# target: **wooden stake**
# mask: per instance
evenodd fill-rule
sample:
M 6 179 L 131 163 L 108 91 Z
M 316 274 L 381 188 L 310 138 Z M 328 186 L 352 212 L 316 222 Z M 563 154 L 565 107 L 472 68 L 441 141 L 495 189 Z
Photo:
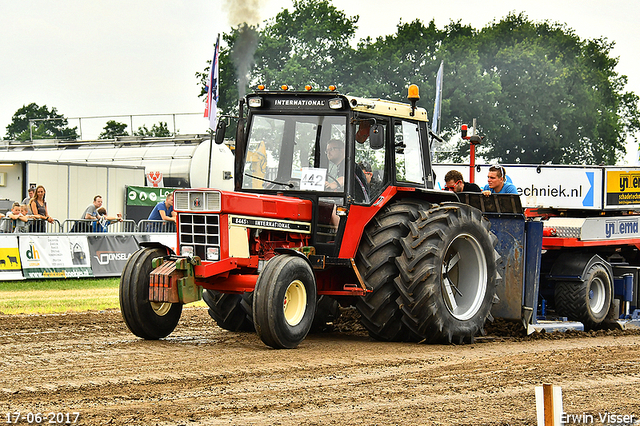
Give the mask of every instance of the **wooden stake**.
M 555 426 L 554 418 L 553 395 L 553 386 L 550 384 L 543 384 L 544 406 L 544 426 Z

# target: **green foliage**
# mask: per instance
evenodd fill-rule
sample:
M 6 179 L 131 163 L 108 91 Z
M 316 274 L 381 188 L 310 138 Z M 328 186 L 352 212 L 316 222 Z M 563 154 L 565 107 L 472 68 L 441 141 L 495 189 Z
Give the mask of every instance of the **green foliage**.
M 98 139 L 113 139 L 117 136 L 129 136 L 125 129 L 128 127 L 127 124 L 118 122 L 114 120 L 109 120 L 106 124 L 103 131 L 99 135 Z
M 33 137 L 33 139 L 41 139 L 54 138 L 59 139 L 74 140 L 78 138 L 77 127 L 69 128 L 67 119 L 62 115 L 58 113 L 55 107 L 50 110 L 44 105 L 41 107 L 34 103 L 19 108 L 13 115 L 11 124 L 6 127 L 6 138 L 22 141 L 26 141 Z M 32 130 L 29 129 L 30 121 L 35 119 L 38 121 L 32 121 Z
M 144 125 L 139 127 L 137 131 L 133 134 L 134 136 L 149 137 L 168 137 L 173 136 L 173 133 L 169 130 L 166 122 L 159 122 L 158 124 L 154 124 L 150 130 Z
M 479 132 L 485 137 L 477 152 L 487 159 L 506 163 L 613 164 L 624 155 L 624 141 L 640 129 L 640 117 L 637 94 L 625 91 L 626 77 L 615 73 L 617 60 L 610 55 L 614 44 L 603 38 L 583 40 L 563 24 L 546 21 L 533 23 L 526 15 L 513 13 L 478 30 L 452 21 L 440 31 L 432 20 L 427 26 L 418 20 L 408 23 L 399 22 L 396 34 L 358 41 L 357 48 L 351 47 L 359 17 L 348 17 L 328 0 L 295 0 L 291 10 L 285 9 L 264 23 L 264 28 L 238 26 L 222 37 L 228 47 L 221 49 L 220 96 L 219 108 L 227 114 L 237 110 L 237 100 L 247 88 L 260 83 L 275 91 L 282 83 L 299 90 L 309 83 L 319 90 L 336 83 L 342 93 L 402 101 L 406 101 L 408 84 L 417 83 L 423 96 L 417 104 L 432 112 L 436 73 L 441 62 L 444 66 L 441 136 L 448 139 L 457 135 L 462 124 L 478 118 Z M 246 76 L 237 77 L 238 51 L 247 51 L 246 32 L 257 45 Z M 458 146 L 446 158 L 450 161 L 468 161 L 469 143 L 459 140 Z M 204 83 L 208 72 L 195 74 Z

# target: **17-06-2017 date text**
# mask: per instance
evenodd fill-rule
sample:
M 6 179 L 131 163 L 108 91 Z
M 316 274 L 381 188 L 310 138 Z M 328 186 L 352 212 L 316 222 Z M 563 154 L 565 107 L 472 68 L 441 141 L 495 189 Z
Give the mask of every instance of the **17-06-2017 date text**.
M 20 423 L 35 424 L 76 424 L 80 416 L 80 412 L 47 412 L 43 413 L 39 412 L 25 412 L 16 411 L 12 412 L 6 412 L 4 418 L 6 424 L 16 424 Z

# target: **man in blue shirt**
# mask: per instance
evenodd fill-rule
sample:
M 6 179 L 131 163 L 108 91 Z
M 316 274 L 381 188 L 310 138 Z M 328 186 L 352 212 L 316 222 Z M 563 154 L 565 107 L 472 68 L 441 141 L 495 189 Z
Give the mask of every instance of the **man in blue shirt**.
M 158 203 L 154 208 L 148 218 L 148 220 L 153 221 L 165 221 L 173 223 L 169 225 L 168 230 L 174 230 L 176 221 L 177 213 L 173 209 L 173 193 L 169 193 L 166 197 L 165 201 Z M 158 226 L 153 226 L 147 231 L 157 231 L 162 228 Z
M 488 174 L 488 184 L 484 186 L 482 193 L 487 196 L 491 194 L 518 194 L 517 188 L 512 183 L 506 182 L 506 172 L 504 166 L 490 166 Z

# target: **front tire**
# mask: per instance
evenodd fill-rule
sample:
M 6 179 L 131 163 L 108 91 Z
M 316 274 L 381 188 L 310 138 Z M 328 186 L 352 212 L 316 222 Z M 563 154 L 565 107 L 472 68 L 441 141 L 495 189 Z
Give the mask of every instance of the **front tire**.
M 561 316 L 565 316 L 569 319 L 582 322 L 588 329 L 597 328 L 606 319 L 610 306 L 612 294 L 612 283 L 605 267 L 599 264 L 595 264 L 590 268 L 585 277 L 584 282 L 557 282 L 555 290 L 555 296 L 556 312 Z
M 253 315 L 255 328 L 262 341 L 267 345 L 277 349 L 291 349 L 297 347 L 310 331 L 316 310 L 316 286 L 315 277 L 310 265 L 306 260 L 296 256 L 284 255 L 278 255 L 267 262 L 256 283 L 254 292 Z
M 128 260 L 122 272 L 119 290 L 119 299 L 122 316 L 127 326 L 134 335 L 149 340 L 156 340 L 168 336 L 176 327 L 180 318 L 182 310 L 182 304 L 176 303 L 158 303 L 149 301 L 149 292 L 150 274 L 153 269 L 151 261 L 155 258 L 165 256 L 167 252 L 159 248 L 142 248 L 134 253 Z
M 493 249 L 498 239 L 489 230 L 490 224 L 480 211 L 468 205 L 453 203 L 447 203 L 420 214 L 421 218 L 411 224 L 411 233 L 402 240 L 403 254 L 396 259 L 401 275 L 395 280 L 400 296 L 397 301 L 401 307 L 405 324 L 425 342 L 461 343 L 473 340 L 475 336 L 483 332 L 483 328 L 493 303 L 497 301 L 496 290 L 500 279 L 496 265 L 500 255 Z

